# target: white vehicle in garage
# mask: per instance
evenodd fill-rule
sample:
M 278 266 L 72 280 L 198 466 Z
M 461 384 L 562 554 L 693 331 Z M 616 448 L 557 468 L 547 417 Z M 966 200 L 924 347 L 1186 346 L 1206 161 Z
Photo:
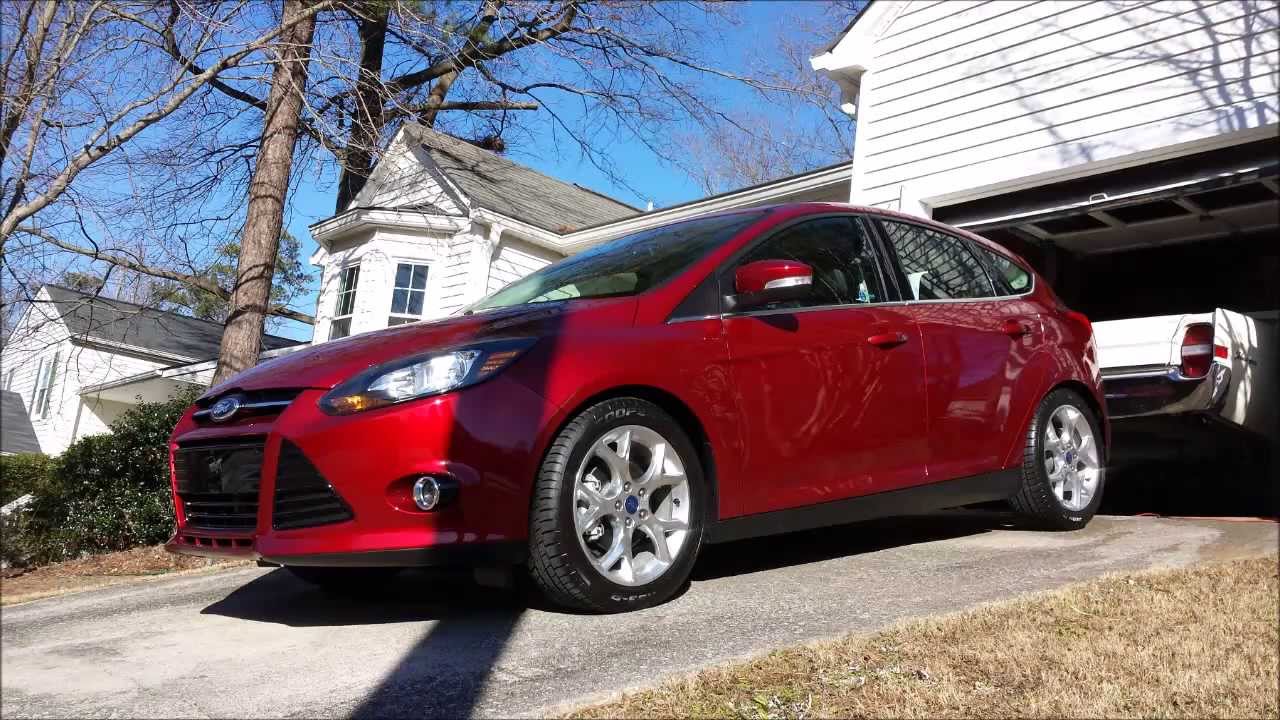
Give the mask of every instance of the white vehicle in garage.
M 1170 315 L 1117 320 L 1093 323 L 1109 416 L 1114 420 L 1168 416 L 1198 416 L 1238 426 L 1277 443 L 1277 397 L 1280 374 L 1276 351 L 1277 339 L 1280 334 L 1280 311 L 1244 314 L 1220 308 L 1211 313 Z

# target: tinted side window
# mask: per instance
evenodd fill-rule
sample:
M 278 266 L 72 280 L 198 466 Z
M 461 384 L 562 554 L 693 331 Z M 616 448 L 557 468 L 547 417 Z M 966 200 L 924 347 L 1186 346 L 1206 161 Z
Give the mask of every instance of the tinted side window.
M 813 294 L 805 300 L 771 304 L 768 308 L 788 308 L 882 302 L 886 299 L 873 244 L 866 235 L 862 225 L 847 217 L 833 217 L 803 222 L 780 232 L 749 251 L 736 265 L 770 259 L 796 260 L 808 264 L 813 270 Z
M 1031 289 L 1031 277 L 1029 273 L 1011 260 L 1004 256 L 977 245 L 976 250 L 985 257 L 992 272 L 997 294 L 1002 295 L 1019 295 Z
M 994 296 L 992 284 L 981 264 L 963 241 L 956 237 L 911 224 L 880 220 L 906 275 L 907 287 L 903 293 L 918 300 L 983 298 Z

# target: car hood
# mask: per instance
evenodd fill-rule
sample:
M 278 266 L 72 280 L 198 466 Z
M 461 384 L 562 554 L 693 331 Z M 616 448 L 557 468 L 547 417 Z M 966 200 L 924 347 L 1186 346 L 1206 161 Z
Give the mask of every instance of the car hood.
M 478 340 L 511 337 L 535 337 L 547 333 L 565 311 L 564 303 L 543 303 L 398 326 L 324 343 L 276 357 L 230 378 L 207 391 L 202 399 L 211 398 L 231 390 L 254 390 L 278 388 L 311 388 L 328 389 L 370 367 L 418 353 L 453 347 Z

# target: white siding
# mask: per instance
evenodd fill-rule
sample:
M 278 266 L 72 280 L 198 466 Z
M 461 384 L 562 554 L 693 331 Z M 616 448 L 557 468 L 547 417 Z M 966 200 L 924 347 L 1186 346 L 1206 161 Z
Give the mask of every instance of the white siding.
M 494 259 L 489 271 L 487 292 L 491 293 L 561 258 L 554 252 L 517 240 L 504 239 L 500 245 L 497 257 Z
M 470 269 L 473 247 L 483 237 L 477 228 L 472 231 L 459 234 L 452 238 L 441 261 L 440 280 L 440 315 L 448 315 L 454 313 L 472 301 L 475 294 L 471 288 L 472 279 L 470 273 Z
M 60 454 L 74 439 L 106 430 L 106 425 L 116 414 L 84 419 L 89 412 L 81 407 L 80 388 L 161 368 L 167 364 L 72 343 L 67 329 L 50 306 L 38 301 L 14 330 L 0 357 L 0 379 L 15 369 L 11 390 L 19 394 L 24 402 L 42 451 L 48 454 Z M 32 403 L 37 371 L 42 359 L 51 359 L 56 352 L 59 359 L 52 388 L 48 418 L 32 417 Z M 47 301 L 47 296 L 40 295 L 37 299 Z
M 397 266 L 401 262 L 428 265 L 428 274 L 423 319 L 432 319 L 448 315 L 464 303 L 458 302 L 457 269 L 460 253 L 466 255 L 472 235 L 465 233 L 452 237 L 430 232 L 414 233 L 381 230 L 351 237 L 325 254 L 321 260 L 321 282 L 318 296 L 314 343 L 327 342 L 336 306 L 340 273 L 343 268 L 357 263 L 360 268 L 351 331 L 352 335 L 387 327 Z M 466 257 L 461 259 L 464 273 Z
M 1124 2 L 1107 0 L 1043 2 L 907 2 L 874 45 L 874 62 L 863 80 L 859 109 L 859 163 L 855 201 L 912 210 L 910 203 L 1048 173 L 1062 173 L 1065 168 L 1111 165 L 1127 156 L 1141 157 L 1183 143 L 1186 147 L 1232 135 L 1251 140 L 1277 123 L 1277 5 L 1263 0 Z

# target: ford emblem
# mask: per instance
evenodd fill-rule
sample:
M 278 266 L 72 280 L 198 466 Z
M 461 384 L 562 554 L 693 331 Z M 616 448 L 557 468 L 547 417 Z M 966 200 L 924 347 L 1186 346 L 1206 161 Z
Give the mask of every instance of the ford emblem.
M 213 404 L 210 409 L 209 414 L 210 419 L 216 422 L 221 422 L 229 419 L 241 408 L 243 400 L 240 395 L 230 395 L 220 399 Z

